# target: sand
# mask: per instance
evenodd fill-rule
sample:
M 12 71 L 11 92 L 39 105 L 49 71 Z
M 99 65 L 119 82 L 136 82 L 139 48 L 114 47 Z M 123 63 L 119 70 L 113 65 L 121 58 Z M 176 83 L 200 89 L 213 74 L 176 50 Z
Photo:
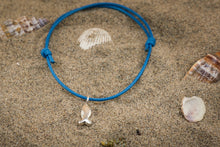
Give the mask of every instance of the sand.
M 183 80 L 184 75 L 196 61 L 209 53 L 212 54 L 220 50 L 220 2 L 216 0 L 200 0 L 196 1 L 188 0 L 170 0 L 166 1 L 152 0 L 117 0 L 110 1 L 130 7 L 144 17 L 149 24 L 157 41 L 156 45 L 153 49 L 149 63 L 145 71 L 140 79 L 131 90 L 114 100 L 101 103 L 89 102 L 92 112 L 91 120 L 94 124 L 90 127 L 78 125 L 81 108 L 85 101 L 78 98 L 65 91 L 53 78 L 47 66 L 46 61 L 39 53 L 44 46 L 45 39 L 51 25 L 59 16 L 68 11 L 93 2 L 102 2 L 92 0 L 88 1 L 56 0 L 1 0 L 0 11 L 0 24 L 9 18 L 15 19 L 21 16 L 46 18 L 51 21 L 47 26 L 35 32 L 0 42 L 0 91 L 0 146 L 95 146 L 108 145 L 137 147 L 142 146 L 217 146 L 220 142 L 220 82 L 210 84 L 201 82 L 192 77 Z M 93 9 L 87 11 L 83 11 L 71 16 L 60 24 L 55 30 L 50 41 L 50 48 L 56 63 L 52 66 L 60 79 L 73 90 L 81 94 L 99 98 L 114 95 L 130 84 L 141 69 L 147 54 L 144 50 L 144 45 L 147 38 L 143 31 L 136 23 L 126 16 L 116 11 L 107 9 Z M 190 123 L 185 120 L 181 112 L 181 101 L 184 96 L 190 97 L 195 95 L 202 98 L 205 102 L 207 111 L 203 120 L 197 123 Z M 90 28 L 101 28 L 107 31 L 112 37 L 112 42 L 96 46 L 88 50 L 82 50 L 77 40 L 82 32 Z

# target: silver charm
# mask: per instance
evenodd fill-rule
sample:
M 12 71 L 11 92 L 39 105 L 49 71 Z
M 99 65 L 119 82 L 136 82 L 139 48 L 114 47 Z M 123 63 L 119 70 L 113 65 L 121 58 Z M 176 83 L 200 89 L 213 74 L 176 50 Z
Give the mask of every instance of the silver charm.
M 83 124 L 87 125 L 91 125 L 92 123 L 89 119 L 89 118 L 91 115 L 91 110 L 87 103 L 89 101 L 89 97 L 87 97 L 87 101 L 86 102 L 83 106 L 81 112 L 81 116 L 82 120 L 80 121 L 79 122 L 80 125 L 85 125 Z

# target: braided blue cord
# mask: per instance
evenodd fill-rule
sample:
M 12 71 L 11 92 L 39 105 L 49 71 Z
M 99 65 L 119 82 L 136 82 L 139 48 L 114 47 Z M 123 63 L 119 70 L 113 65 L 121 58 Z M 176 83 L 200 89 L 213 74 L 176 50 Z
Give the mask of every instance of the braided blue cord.
M 104 101 L 111 100 L 118 97 L 128 91 L 139 79 L 143 73 L 146 67 L 150 57 L 153 45 L 154 47 L 156 42 L 156 41 L 149 26 L 145 20 L 137 13 L 131 9 L 119 4 L 113 3 L 95 3 L 93 4 L 88 5 L 78 8 L 77 8 L 66 13 L 59 17 L 52 25 L 47 36 L 45 43 L 45 48 L 41 50 L 41 55 L 45 58 L 46 58 L 49 69 L 57 82 L 65 89 L 72 94 L 76 96 L 85 100 L 87 100 L 87 97 L 79 94 L 75 92 L 68 87 L 58 78 L 53 69 L 51 63 L 55 63 L 55 62 L 52 57 L 52 53 L 48 48 L 51 35 L 56 26 L 64 19 L 73 14 L 79 11 L 91 8 L 95 8 L 96 7 L 113 9 L 121 12 L 128 16 L 132 19 L 143 29 L 146 34 L 148 38 L 145 44 L 145 51 L 148 51 L 148 53 L 144 63 L 140 71 L 136 77 L 132 82 L 132 83 L 125 88 L 125 89 L 118 93 L 114 95 L 109 97 L 99 98 L 89 98 L 90 101 Z

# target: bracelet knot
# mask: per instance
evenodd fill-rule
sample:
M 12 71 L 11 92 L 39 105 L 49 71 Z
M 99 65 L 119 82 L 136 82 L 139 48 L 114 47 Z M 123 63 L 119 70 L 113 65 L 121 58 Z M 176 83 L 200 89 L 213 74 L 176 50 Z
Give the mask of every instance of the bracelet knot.
M 41 54 L 43 57 L 47 59 L 48 56 L 50 62 L 53 63 L 55 63 L 54 59 L 52 57 L 52 52 L 47 48 L 45 48 L 41 50 Z
M 150 48 L 155 46 L 156 42 L 156 39 L 152 36 L 150 37 L 149 37 L 145 44 L 145 51 L 149 51 L 147 50 L 150 49 Z

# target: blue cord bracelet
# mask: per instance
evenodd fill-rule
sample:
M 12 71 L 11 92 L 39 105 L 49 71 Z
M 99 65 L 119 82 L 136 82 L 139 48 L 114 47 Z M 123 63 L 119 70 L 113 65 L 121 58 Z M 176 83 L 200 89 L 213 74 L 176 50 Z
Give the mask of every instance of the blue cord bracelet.
M 145 51 L 148 51 L 147 56 L 143 65 L 140 71 L 136 77 L 132 82 L 132 83 L 125 88 L 125 89 L 118 93 L 112 96 L 103 98 L 89 98 L 90 101 L 104 101 L 111 100 L 120 96 L 129 90 L 139 79 L 143 73 L 146 67 L 150 57 L 152 49 L 155 45 L 156 41 L 149 26 L 145 20 L 137 13 L 131 9 L 119 4 L 113 3 L 96 3 L 88 5 L 78 8 L 77 8 L 66 13 L 59 17 L 52 25 L 46 38 L 45 44 L 45 48 L 41 50 L 41 55 L 45 58 L 46 58 L 49 69 L 57 82 L 65 89 L 72 94 L 76 96 L 85 100 L 87 100 L 87 97 L 79 94 L 75 92 L 68 87 L 58 78 L 53 69 L 51 63 L 55 63 L 54 59 L 52 57 L 52 53 L 48 48 L 51 35 L 56 26 L 63 20 L 69 16 L 79 11 L 83 10 L 97 7 L 100 8 L 107 8 L 116 10 L 123 13 L 128 16 L 132 19 L 143 29 L 146 34 L 148 38 L 145 44 Z

